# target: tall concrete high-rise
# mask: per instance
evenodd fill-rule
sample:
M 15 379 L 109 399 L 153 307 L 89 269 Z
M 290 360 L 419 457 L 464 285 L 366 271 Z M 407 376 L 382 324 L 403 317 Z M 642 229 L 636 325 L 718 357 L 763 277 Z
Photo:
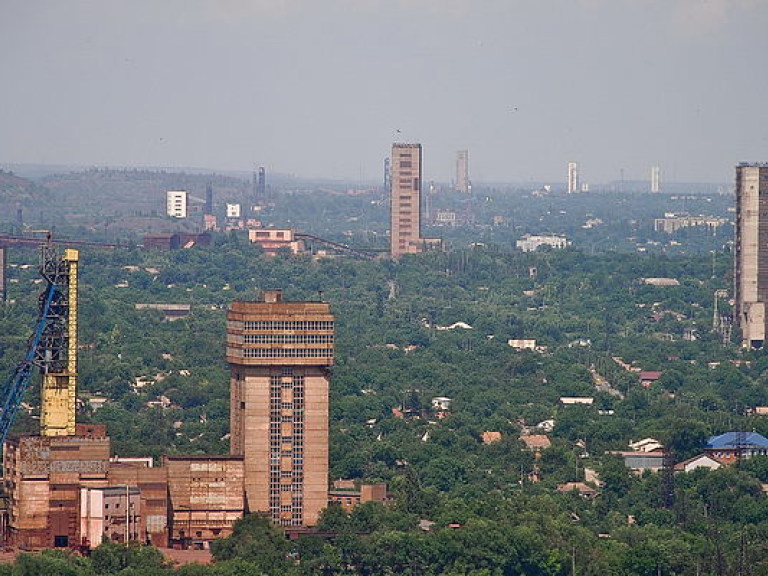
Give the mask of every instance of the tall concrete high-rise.
M 390 249 L 392 258 L 396 258 L 408 253 L 417 253 L 421 251 L 421 190 L 422 168 L 422 149 L 420 144 L 395 143 L 392 147 L 391 160 L 391 194 L 390 225 Z
M 578 164 L 575 162 L 568 162 L 567 187 L 567 193 L 575 193 L 579 191 L 579 177 Z
M 469 170 L 468 163 L 468 150 L 459 150 L 456 154 L 456 190 L 467 194 L 470 190 Z
M 6 286 L 6 254 L 4 246 L 0 246 L 0 302 L 5 302 L 7 297 Z
M 257 190 L 257 197 L 262 200 L 266 197 L 266 178 L 265 167 L 259 167 L 258 171 Z
M 231 304 L 227 317 L 227 360 L 231 367 L 230 414 L 231 454 L 243 457 L 247 511 L 268 513 L 275 523 L 285 526 L 311 526 L 317 523 L 321 510 L 326 507 L 328 496 L 328 441 L 329 369 L 333 362 L 334 319 L 327 302 L 283 302 L 281 291 L 265 291 L 261 301 L 236 301 Z
M 741 330 L 743 347 L 762 348 L 765 342 L 768 323 L 766 308 L 768 301 L 768 215 L 768 163 L 741 163 L 736 168 L 736 231 L 735 254 L 735 321 Z
M 660 184 L 661 170 L 659 166 L 651 166 L 651 176 L 650 193 L 660 193 Z

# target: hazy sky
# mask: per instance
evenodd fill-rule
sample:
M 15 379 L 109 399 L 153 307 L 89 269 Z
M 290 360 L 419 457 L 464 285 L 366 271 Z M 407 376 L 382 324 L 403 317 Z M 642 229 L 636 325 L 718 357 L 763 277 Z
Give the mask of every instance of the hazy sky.
M 579 161 L 583 180 L 597 182 L 618 179 L 622 168 L 627 179 L 648 179 L 651 164 L 659 164 L 667 181 L 731 181 L 736 161 L 768 161 L 768 0 L 0 0 L 0 163 L 72 163 L 103 166 L 180 166 L 249 171 L 255 166 L 306 177 L 378 179 L 393 140 L 423 143 L 425 178 L 448 181 L 454 177 L 455 150 L 469 149 L 471 177 L 476 181 L 565 180 L 567 161 Z

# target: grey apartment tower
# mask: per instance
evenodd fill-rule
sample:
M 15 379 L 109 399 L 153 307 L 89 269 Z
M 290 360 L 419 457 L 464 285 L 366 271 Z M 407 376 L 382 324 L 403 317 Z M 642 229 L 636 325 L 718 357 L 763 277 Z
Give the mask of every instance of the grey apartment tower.
M 741 163 L 736 168 L 736 228 L 735 251 L 735 314 L 734 321 L 741 330 L 743 347 L 760 348 L 764 346 L 768 328 L 766 310 L 768 299 L 768 163 Z

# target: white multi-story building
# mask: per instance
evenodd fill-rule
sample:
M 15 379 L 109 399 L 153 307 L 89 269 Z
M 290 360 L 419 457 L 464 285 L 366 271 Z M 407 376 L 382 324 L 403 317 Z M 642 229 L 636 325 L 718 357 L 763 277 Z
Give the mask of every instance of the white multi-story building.
M 575 162 L 568 162 L 568 168 L 567 191 L 570 195 L 570 193 L 577 193 L 579 190 L 579 179 L 578 164 Z
M 241 214 L 241 204 L 234 204 L 226 203 L 226 218 L 240 218 Z
M 187 191 L 167 191 L 167 215 L 176 218 L 187 218 L 188 213 L 187 210 Z
M 651 181 L 650 190 L 652 193 L 656 193 L 660 192 L 660 178 L 661 170 L 659 166 L 651 166 Z
M 561 249 L 567 247 L 570 243 L 566 237 L 553 235 L 534 235 L 526 234 L 516 242 L 516 247 L 525 252 L 532 252 L 542 246 L 549 246 L 555 249 Z
M 456 190 L 460 192 L 467 193 L 470 191 L 470 186 L 468 166 L 468 150 L 461 150 L 456 153 Z

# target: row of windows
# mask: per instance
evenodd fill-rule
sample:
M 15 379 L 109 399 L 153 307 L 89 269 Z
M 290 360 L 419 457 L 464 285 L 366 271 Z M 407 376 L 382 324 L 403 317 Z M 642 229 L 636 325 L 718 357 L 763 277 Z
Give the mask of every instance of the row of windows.
M 333 358 L 333 349 L 329 348 L 311 348 L 289 349 L 257 348 L 245 348 L 242 355 L 247 358 Z
M 243 324 L 245 330 L 334 330 L 334 321 L 260 321 L 245 321 Z
M 296 425 L 302 423 L 303 423 L 303 408 L 301 409 L 294 409 L 294 413 L 291 415 L 283 415 L 281 409 L 270 409 L 270 417 L 273 423 L 287 422 L 292 422 Z M 280 429 L 278 428 L 272 428 L 272 430 L 277 431 Z
M 322 343 L 334 343 L 334 334 L 246 334 L 244 337 L 244 344 L 291 344 Z
M 293 389 L 295 394 L 299 391 L 303 395 L 304 375 L 298 375 L 292 376 L 271 376 L 270 381 L 271 391 L 272 397 L 277 397 L 281 395 L 280 389 Z

